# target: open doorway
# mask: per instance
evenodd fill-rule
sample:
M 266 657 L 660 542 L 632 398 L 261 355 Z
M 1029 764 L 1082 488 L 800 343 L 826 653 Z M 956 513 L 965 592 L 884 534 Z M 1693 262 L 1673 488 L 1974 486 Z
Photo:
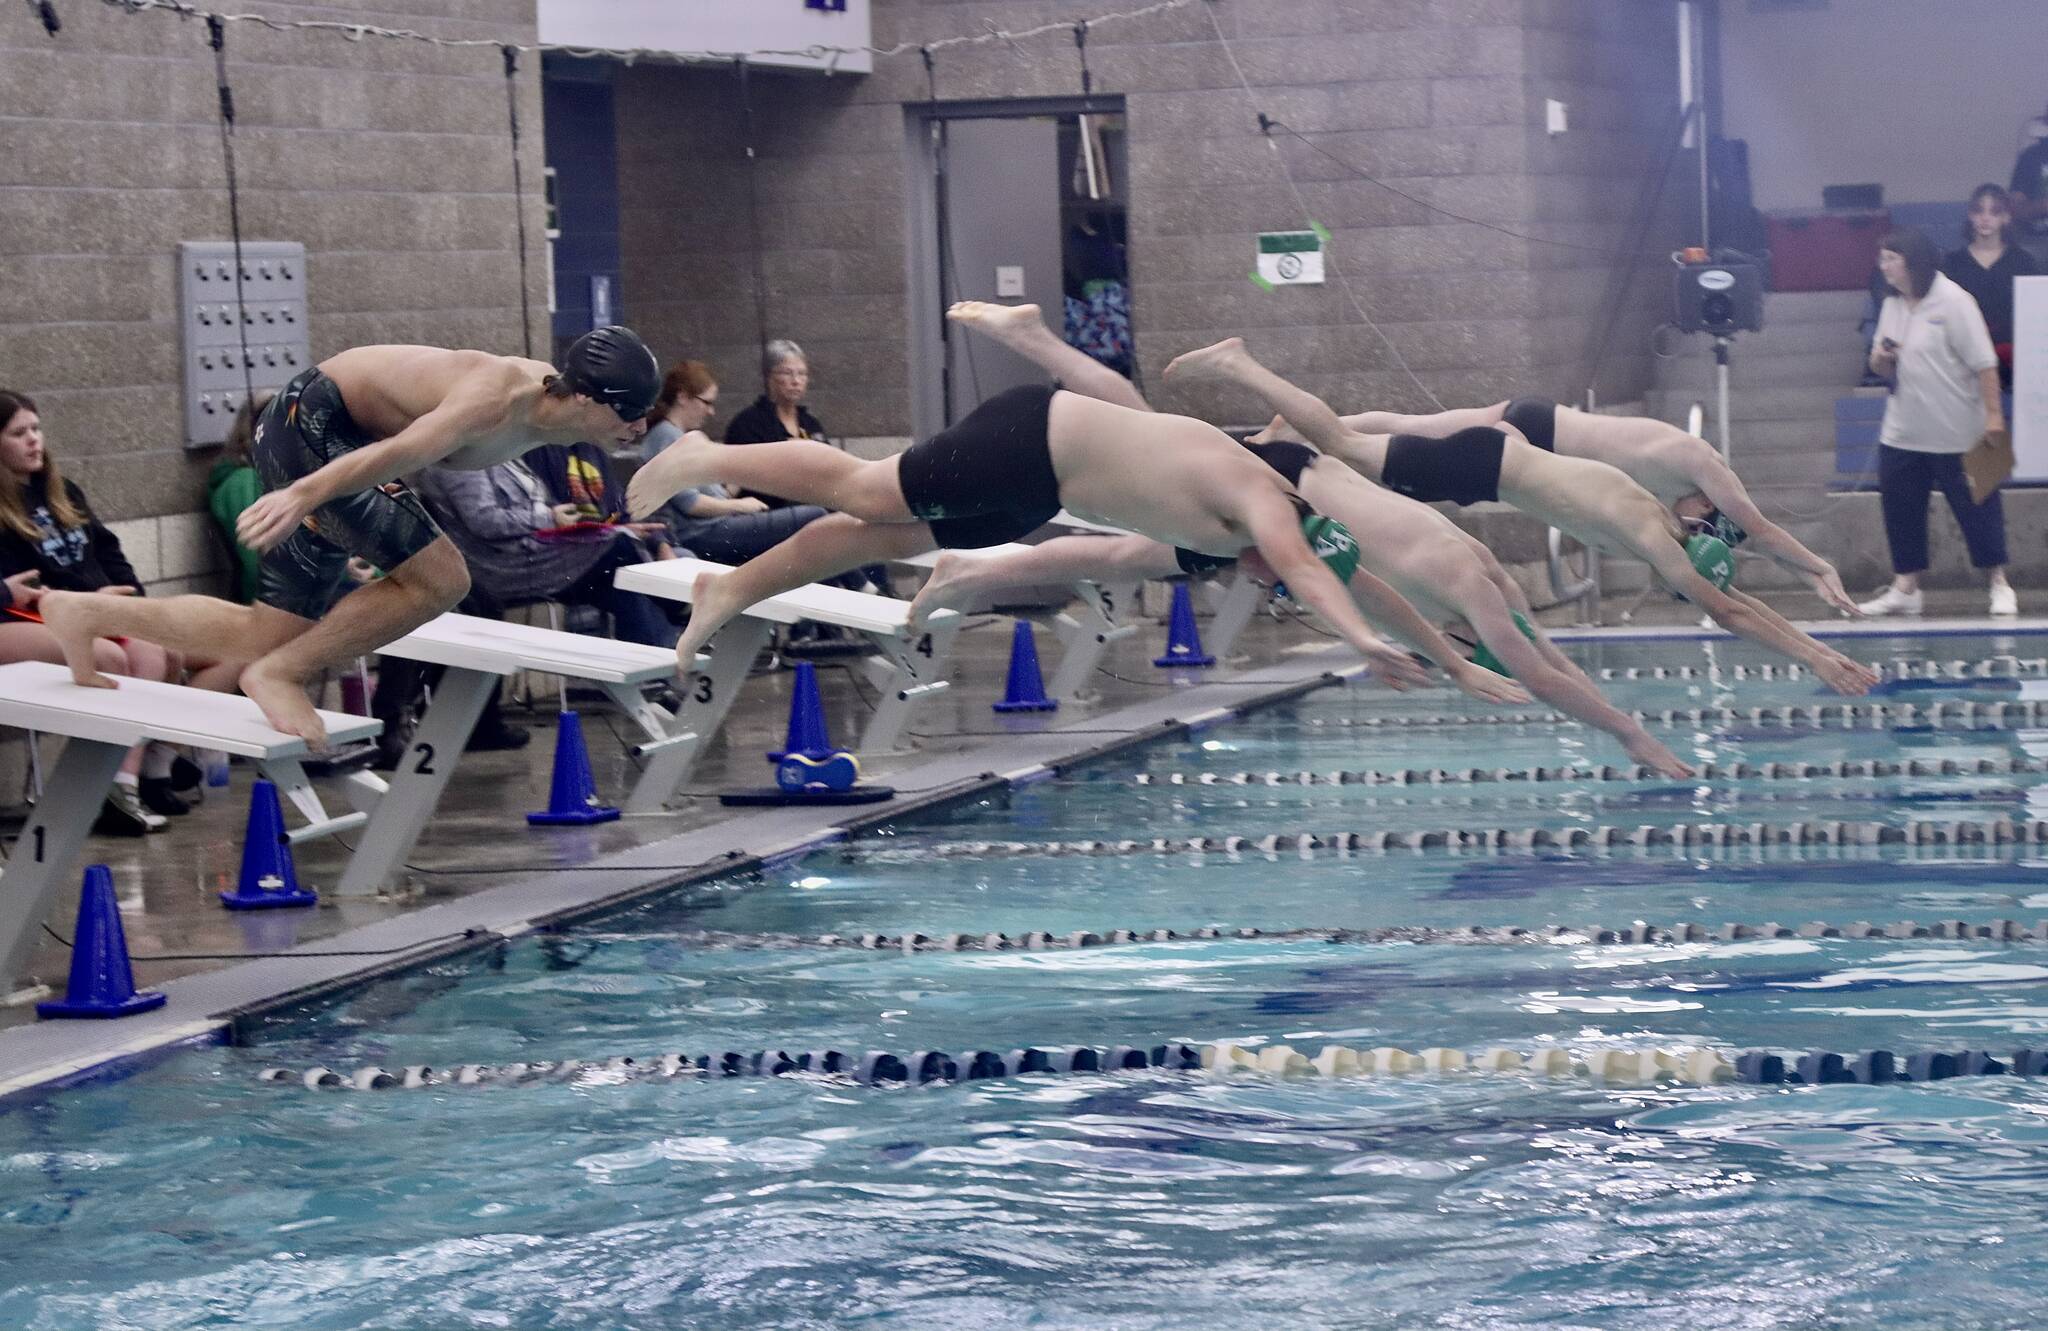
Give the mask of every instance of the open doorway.
M 906 143 L 911 191 L 907 254 L 909 283 L 913 430 L 922 439 L 957 420 L 986 398 L 1012 385 L 1042 381 L 1042 372 L 986 339 L 972 339 L 946 325 L 942 312 L 955 300 L 1039 304 L 1051 327 L 1080 349 L 1127 376 L 1136 368 L 1130 311 L 1127 143 L 1121 97 L 922 104 L 906 108 Z

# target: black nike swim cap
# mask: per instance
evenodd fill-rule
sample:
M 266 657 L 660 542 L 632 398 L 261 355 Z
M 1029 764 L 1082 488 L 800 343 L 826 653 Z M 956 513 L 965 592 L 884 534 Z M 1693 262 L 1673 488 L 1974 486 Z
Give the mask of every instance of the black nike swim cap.
M 562 379 L 571 390 L 607 405 L 624 421 L 637 421 L 649 413 L 659 395 L 662 375 L 654 356 L 638 335 L 626 327 L 614 325 L 595 329 L 577 338 L 566 351 L 559 366 Z

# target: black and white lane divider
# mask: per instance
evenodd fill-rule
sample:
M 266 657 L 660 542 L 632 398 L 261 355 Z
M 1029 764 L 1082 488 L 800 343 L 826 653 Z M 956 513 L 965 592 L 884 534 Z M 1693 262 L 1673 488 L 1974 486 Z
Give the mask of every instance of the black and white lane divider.
M 688 947 L 729 950 L 844 950 L 896 956 L 935 953 L 1040 953 L 1159 944 L 1226 942 L 1507 946 L 1519 945 L 1574 946 L 1713 944 L 1770 939 L 1976 941 L 2019 944 L 2048 944 L 2048 918 L 2032 924 L 2005 918 L 1986 922 L 1951 920 L 1834 923 L 1815 921 L 1798 924 L 1728 922 L 1724 924 L 1631 922 L 1623 925 L 1548 924 L 1531 927 L 1470 925 L 1454 926 L 1309 927 L 1286 929 L 1209 926 L 1180 931 L 1164 928 L 976 933 L 925 932 L 804 935 L 700 930 L 662 933 L 660 940 Z
M 1969 730 L 2037 729 L 2048 723 L 2048 700 L 2002 701 L 1943 700 L 1930 703 L 1814 703 L 1742 708 L 1723 706 L 1638 710 L 1628 714 L 1644 725 L 1724 725 L 1792 729 L 1834 728 Z M 1431 729 L 1531 725 L 1584 725 L 1559 712 L 1523 712 L 1462 714 L 1381 714 L 1304 718 L 1300 724 L 1311 729 Z
M 1837 820 L 1787 822 L 1707 822 L 1666 825 L 1495 828 L 1407 828 L 1354 832 L 1306 832 L 1116 840 L 935 842 L 900 849 L 923 858 L 994 859 L 1029 857 L 1110 857 L 1135 855 L 1286 854 L 1301 855 L 1443 849 L 1491 851 L 1784 845 L 1939 846 L 2048 845 L 2048 820 L 1950 820 L 1916 819 L 1901 823 Z
M 2048 677 L 2048 658 L 2023 658 L 2008 655 L 1976 660 L 1954 660 L 1943 662 L 1921 658 L 1894 657 L 1888 662 L 1869 661 L 1863 663 L 1889 681 L 1950 681 L 2036 679 Z M 1606 667 L 1595 672 L 1600 681 L 1697 681 L 1720 682 L 1763 680 L 1801 681 L 1815 679 L 1813 671 L 1797 663 L 1764 663 L 1759 665 Z
M 1140 772 L 1131 777 L 1132 784 L 1155 786 L 1429 786 L 1497 783 L 1646 782 L 1665 784 L 1723 780 L 1789 781 L 1847 778 L 2025 775 L 2048 773 L 2048 761 L 2022 756 L 1967 759 L 1842 760 L 1826 763 L 1707 763 L 1699 765 L 1693 778 L 1673 779 L 1643 765 L 1570 765 L 1545 767 L 1434 769 L 1232 772 Z
M 1753 1084 L 1806 1085 L 1937 1081 L 1962 1076 L 2048 1076 L 2048 1050 L 2020 1049 L 2006 1055 L 1984 1050 L 1739 1052 L 1710 1047 L 1649 1048 L 1607 1045 L 1480 1049 L 1323 1046 L 1313 1057 L 1286 1045 L 1219 1043 L 1038 1047 L 953 1053 L 927 1049 L 902 1055 L 876 1050 L 858 1056 L 835 1050 L 749 1051 L 480 1065 L 290 1069 L 269 1067 L 257 1075 L 263 1083 L 321 1091 L 374 1091 L 564 1085 L 592 1088 L 633 1082 L 766 1077 L 813 1077 L 835 1084 L 878 1086 L 970 1082 L 1038 1075 L 1063 1076 L 1164 1071 L 1227 1078 L 1243 1075 L 1327 1079 L 1488 1074 L 1587 1081 L 1616 1086 Z

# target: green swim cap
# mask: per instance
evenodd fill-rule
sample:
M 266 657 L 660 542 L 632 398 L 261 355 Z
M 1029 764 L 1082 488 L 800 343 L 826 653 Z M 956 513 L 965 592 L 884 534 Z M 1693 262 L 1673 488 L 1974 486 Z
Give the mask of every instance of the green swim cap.
M 1728 543 L 1716 536 L 1700 533 L 1686 539 L 1685 550 L 1695 570 L 1718 589 L 1724 590 L 1733 582 L 1736 570 L 1736 558 Z
M 1483 641 L 1475 645 L 1472 655 L 1468 659 L 1472 664 L 1507 678 L 1513 678 L 1512 674 Z M 1514 622 L 1525 638 L 1533 642 L 1536 637 L 1534 628 L 1521 612 L 1516 611 L 1512 614 Z
M 1301 530 L 1312 551 L 1329 569 L 1339 582 L 1347 584 L 1359 565 L 1360 553 L 1355 537 L 1343 523 L 1324 515 L 1312 513 L 1301 520 Z

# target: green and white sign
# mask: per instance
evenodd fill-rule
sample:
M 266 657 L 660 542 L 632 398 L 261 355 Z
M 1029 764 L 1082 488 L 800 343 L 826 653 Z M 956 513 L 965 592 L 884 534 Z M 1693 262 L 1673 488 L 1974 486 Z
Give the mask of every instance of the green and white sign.
M 1324 242 L 1327 234 L 1318 229 L 1312 230 L 1259 233 L 1255 275 L 1264 285 L 1295 285 L 1322 284 L 1324 280 Z

